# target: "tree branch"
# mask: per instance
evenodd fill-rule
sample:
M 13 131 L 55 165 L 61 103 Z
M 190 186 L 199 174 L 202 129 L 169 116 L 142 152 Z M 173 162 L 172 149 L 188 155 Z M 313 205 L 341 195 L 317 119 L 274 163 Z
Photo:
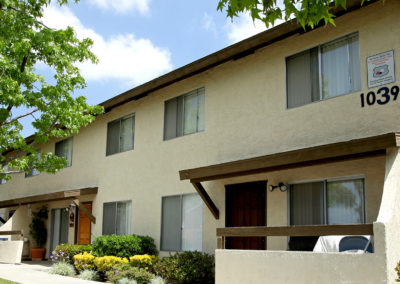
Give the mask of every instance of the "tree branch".
M 9 157 L 4 160 L 3 164 L 8 164 L 9 162 L 21 157 L 26 154 L 26 152 L 22 150 L 19 150 L 16 154 Z M 56 118 L 52 124 L 43 134 L 44 135 L 46 135 L 57 126 L 58 117 L 56 117 Z M 36 141 L 34 140 L 31 141 L 31 142 L 26 145 L 28 146 L 32 146 L 36 145 Z
M 35 109 L 31 111 L 16 117 L 10 120 L 3 122 L 5 123 L 0 123 L 0 127 L 1 126 L 8 124 L 12 124 L 11 123 L 20 119 L 27 116 L 32 115 L 34 115 L 32 114 L 38 111 L 38 109 Z

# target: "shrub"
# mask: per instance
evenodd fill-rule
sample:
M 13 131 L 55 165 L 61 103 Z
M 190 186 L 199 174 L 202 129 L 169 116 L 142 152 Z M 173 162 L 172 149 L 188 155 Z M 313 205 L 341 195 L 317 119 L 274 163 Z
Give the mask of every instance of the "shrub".
M 113 267 L 119 264 L 128 264 L 129 262 L 127 258 L 123 258 L 114 256 L 105 256 L 103 257 L 96 257 L 94 260 L 94 265 L 96 266 L 97 270 L 98 271 L 105 272 L 110 270 L 114 268 Z
M 136 237 L 138 237 L 140 241 L 140 245 L 141 249 L 140 253 L 137 253 L 138 255 L 143 254 L 153 255 L 156 256 L 158 255 L 158 251 L 156 246 L 154 242 L 154 239 L 148 236 L 144 236 L 136 235 Z M 130 255 L 134 255 L 136 254 L 132 254 Z
M 136 281 L 132 279 L 127 278 L 123 278 L 121 279 L 116 283 L 121 284 L 137 284 L 137 281 Z
M 164 279 L 158 276 L 154 278 L 153 278 L 150 283 L 151 284 L 164 284 L 166 283 Z
M 214 256 L 208 254 L 194 251 L 196 252 L 188 252 L 178 253 L 172 256 L 164 258 L 154 266 L 155 273 L 166 279 L 173 280 L 178 283 L 184 284 L 185 283 L 214 283 L 214 275 L 215 271 L 214 266 Z
M 75 275 L 75 271 L 74 267 L 70 264 L 66 262 L 60 262 L 53 264 L 49 272 L 51 274 L 56 274 L 66 276 L 73 276 Z
M 98 281 L 99 279 L 98 273 L 97 272 L 93 270 L 89 270 L 85 269 L 86 270 L 81 271 L 79 275 L 78 274 L 78 278 L 85 280 Z
M 151 273 L 141 268 L 133 267 L 128 264 L 122 264 L 114 266 L 113 270 L 107 271 L 106 274 L 106 278 L 111 282 L 115 283 L 119 283 L 120 280 L 124 278 L 132 279 L 136 280 L 138 284 L 145 283 L 149 283 L 155 276 Z
M 153 267 L 155 263 L 157 263 L 159 259 L 156 256 L 152 255 L 144 254 L 146 255 L 136 255 L 132 257 L 129 258 L 131 266 L 132 266 L 145 269 L 151 271 L 153 271 Z
M 157 251 L 155 246 L 154 241 L 151 237 L 144 236 L 128 235 L 104 235 L 95 239 L 93 243 L 93 254 L 100 257 L 105 256 L 113 256 L 124 257 L 128 258 L 134 255 L 140 255 L 144 254 L 157 255 Z
M 94 257 L 91 253 L 84 252 L 83 254 L 78 254 L 73 257 L 74 261 L 74 265 L 75 267 L 78 271 L 89 270 L 93 270 L 95 267 L 94 263 L 95 259 L 95 255 Z
M 46 205 L 42 205 L 37 212 L 32 212 L 32 218 L 31 222 L 29 226 L 30 229 L 29 232 L 31 236 L 35 241 L 37 249 L 38 248 L 42 248 L 46 244 L 47 238 L 47 231 L 46 227 L 45 222 L 48 218 L 48 210 Z
M 398 282 L 400 282 L 400 262 L 399 262 L 396 267 L 395 270 L 397 273 L 398 278 L 395 280 Z
M 92 246 L 90 245 L 81 245 L 63 244 L 59 244 L 55 249 L 50 257 L 51 260 L 57 262 L 61 261 L 68 262 L 72 264 L 74 264 L 74 256 L 80 254 L 84 252 L 88 252 L 88 253 L 92 250 Z

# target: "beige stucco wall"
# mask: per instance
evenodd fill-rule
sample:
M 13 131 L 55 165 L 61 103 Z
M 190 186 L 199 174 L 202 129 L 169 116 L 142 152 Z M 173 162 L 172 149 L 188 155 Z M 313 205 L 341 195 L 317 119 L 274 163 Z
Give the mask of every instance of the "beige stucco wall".
M 399 231 L 400 217 L 400 152 L 399 148 L 393 148 L 388 150 L 386 162 L 386 167 L 384 188 L 382 198 L 381 207 L 377 221 L 376 228 L 377 226 L 377 233 L 382 236 L 379 240 L 378 247 L 386 256 L 385 264 L 386 264 L 388 274 L 387 279 L 388 283 L 395 283 L 394 279 L 398 278 L 394 269 L 400 260 L 400 248 L 399 239 L 400 235 Z
M 22 240 L 18 240 L 16 241 L 1 241 L 0 244 L 0 263 L 12 263 L 14 264 L 21 263 L 21 259 L 23 247 L 23 242 Z
M 288 283 L 343 284 L 372 284 L 387 283 L 383 255 L 373 254 L 314 253 L 310 252 L 262 251 L 216 250 L 216 284 L 226 284 L 224 283 L 237 284 L 245 283 L 252 284 L 270 283 L 279 284 Z
M 399 131 L 400 109 L 399 101 L 362 108 L 360 104 L 360 92 L 367 92 L 366 67 L 366 57 L 389 50 L 394 49 L 396 63 L 400 63 L 400 24 L 398 20 L 400 2 L 396 0 L 387 0 L 384 6 L 377 3 L 337 19 L 337 27 L 326 26 L 305 34 L 298 34 L 256 51 L 253 55 L 221 65 L 157 91 L 142 99 L 125 104 L 97 118 L 95 122 L 73 137 L 73 165 L 53 175 L 43 173 L 26 179 L 22 174 L 13 177 L 12 181 L 0 186 L 0 200 L 70 189 L 98 186 L 98 193 L 93 200 L 93 213 L 98 219 L 91 232 L 96 236 L 102 235 L 102 207 L 104 202 L 124 200 L 132 200 L 132 233 L 151 235 L 159 243 L 160 238 L 161 196 L 194 192 L 193 188 L 188 181 L 179 181 L 178 170 L 335 142 Z M 286 109 L 285 72 L 285 57 L 356 31 L 359 31 L 362 91 L 291 109 Z M 365 161 L 333 164 L 324 166 L 271 173 L 244 178 L 204 183 L 206 188 L 220 210 L 221 220 L 215 220 L 208 210 L 204 209 L 203 228 L 203 250 L 213 252 L 216 247 L 215 228 L 224 226 L 224 184 L 267 179 L 274 184 L 280 181 L 289 182 L 354 175 L 366 175 L 367 221 L 377 220 L 384 175 L 384 159 L 369 159 Z M 163 142 L 164 101 L 202 86 L 205 86 L 205 131 Z M 130 113 L 135 113 L 135 133 L 134 150 L 109 156 L 105 156 L 107 123 Z M 287 195 L 276 191 L 267 195 L 267 225 L 284 225 L 287 221 Z M 285 238 L 268 239 L 268 248 L 273 249 L 285 249 Z M 54 141 L 40 147 L 42 152 L 54 151 Z M 400 78 L 399 68 L 396 68 L 396 77 Z

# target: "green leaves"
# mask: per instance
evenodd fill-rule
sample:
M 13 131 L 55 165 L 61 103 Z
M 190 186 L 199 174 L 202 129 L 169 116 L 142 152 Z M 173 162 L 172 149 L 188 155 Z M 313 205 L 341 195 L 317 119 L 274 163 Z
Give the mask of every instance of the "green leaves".
M 75 64 L 89 60 L 95 63 L 97 59 L 90 49 L 93 42 L 89 39 L 78 40 L 73 29 L 69 27 L 63 30 L 54 30 L 42 24 L 43 10 L 50 4 L 51 0 L 0 0 L 0 136 L 0 166 L 9 163 L 15 171 L 30 171 L 33 167 L 46 172 L 55 173 L 65 165 L 65 161 L 51 153 L 42 153 L 40 159 L 35 149 L 52 138 L 64 138 L 79 132 L 80 128 L 89 124 L 94 120 L 94 116 L 103 112 L 101 107 L 88 105 L 84 97 L 73 98 L 74 90 L 86 88 L 86 83 Z M 23 127 L 19 119 L 28 116 L 34 117 L 35 138 L 28 142 L 19 134 Z M 55 78 L 47 78 L 36 70 L 36 64 L 44 64 L 52 70 Z M 26 113 L 16 117 L 13 113 L 20 108 L 27 109 Z M 67 4 L 68 0 L 57 0 L 60 5 Z
M 292 18 L 296 18 L 298 23 L 305 29 L 308 27 L 313 28 L 319 24 L 324 23 L 325 25 L 330 24 L 335 25 L 334 20 L 334 15 L 329 11 L 334 7 L 341 7 L 346 9 L 346 0 L 284 0 L 282 5 L 278 5 L 277 0 L 219 0 L 217 7 L 217 10 L 226 12 L 227 16 L 232 19 L 242 13 L 249 13 L 253 20 L 260 20 L 264 22 L 267 27 L 274 25 L 275 21 L 281 19 L 286 21 Z M 363 0 L 361 4 L 362 5 L 371 0 Z

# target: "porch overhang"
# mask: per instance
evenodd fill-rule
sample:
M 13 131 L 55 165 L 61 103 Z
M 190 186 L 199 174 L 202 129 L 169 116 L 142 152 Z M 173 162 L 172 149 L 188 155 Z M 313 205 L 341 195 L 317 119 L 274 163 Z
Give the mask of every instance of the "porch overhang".
M 72 200 L 84 195 L 97 194 L 98 190 L 98 187 L 89 187 L 85 188 L 70 190 L 56 192 L 44 194 L 28 196 L 27 197 L 17 198 L 6 200 L 0 201 L 0 208 L 4 208 L 23 205 L 38 203 L 46 202 L 63 200 L 70 199 Z
M 375 136 L 352 140 L 300 149 L 235 161 L 195 168 L 182 170 L 179 172 L 180 180 L 189 180 L 193 185 L 215 218 L 219 219 L 219 211 L 201 184 L 201 182 L 256 174 L 274 171 L 290 169 L 351 160 L 382 156 L 386 155 L 386 149 L 394 147 L 400 147 L 400 133 L 396 132 Z

